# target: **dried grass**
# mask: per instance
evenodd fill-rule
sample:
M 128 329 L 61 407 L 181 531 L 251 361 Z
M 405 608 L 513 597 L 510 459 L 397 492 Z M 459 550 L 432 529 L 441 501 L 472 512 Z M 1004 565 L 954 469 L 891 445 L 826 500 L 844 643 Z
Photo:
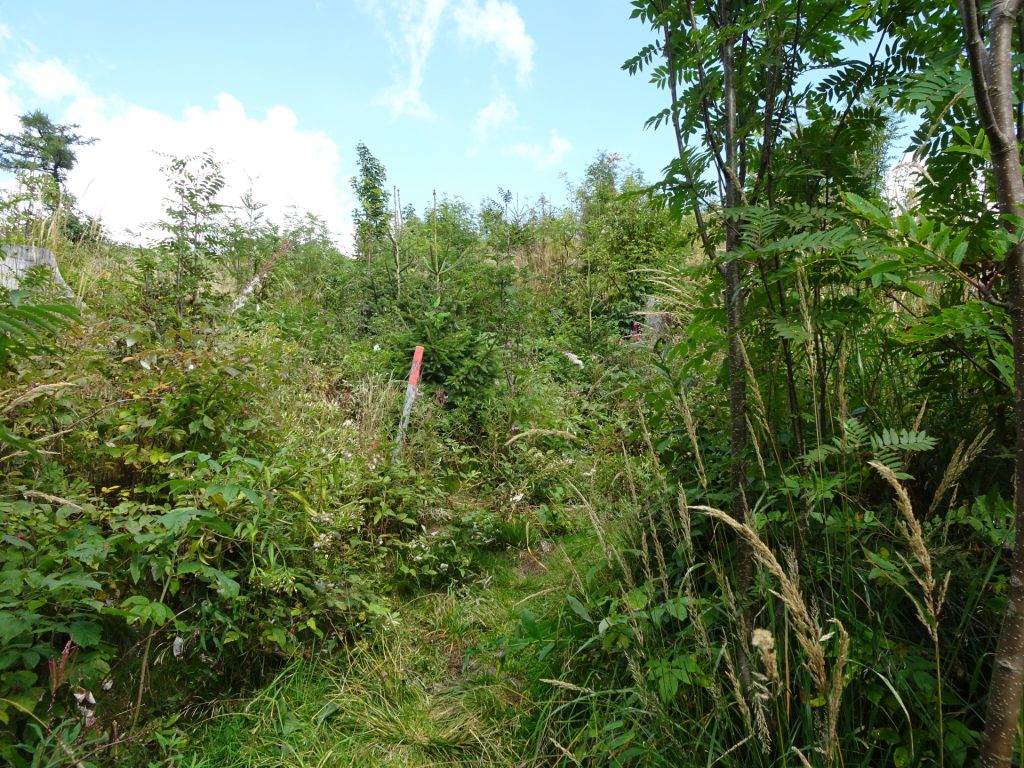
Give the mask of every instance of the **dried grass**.
M 704 489 L 708 489 L 708 480 L 700 449 L 696 431 L 696 423 L 693 417 L 686 394 L 686 389 L 684 385 L 679 392 L 679 403 L 685 426 L 693 450 L 695 461 L 695 466 L 700 483 Z
M 787 608 L 798 644 L 802 652 L 804 665 L 810 675 L 818 694 L 828 702 L 820 747 L 827 764 L 831 765 L 834 757 L 832 746 L 836 740 L 836 731 L 843 687 L 843 673 L 849 657 L 849 636 L 839 619 L 829 620 L 835 627 L 834 633 L 823 634 L 820 624 L 804 599 L 794 575 L 789 574 L 753 528 L 736 520 L 723 511 L 707 506 L 693 506 L 688 509 L 701 512 L 731 528 L 748 544 L 754 557 L 778 582 L 779 590 L 773 592 Z M 836 635 L 839 643 L 830 674 L 827 668 L 824 643 Z M 726 589 L 723 593 L 723 599 L 727 604 L 734 600 Z M 725 586 L 724 574 L 719 574 L 719 582 Z M 741 637 L 746 638 L 745 628 L 741 627 Z M 750 722 L 749 714 L 744 713 L 745 719 Z M 749 709 L 745 702 L 740 707 Z
M 982 430 L 967 447 L 962 440 L 957 447 L 944 473 L 940 483 L 936 490 L 926 516 L 932 516 L 949 491 L 954 488 L 968 468 L 976 459 L 994 434 L 994 430 Z
M 896 495 L 896 506 L 903 520 L 897 523 L 897 528 L 917 564 L 917 569 L 911 565 L 902 554 L 899 557 L 922 591 L 923 602 L 914 601 L 919 619 L 926 628 L 934 642 L 938 643 L 938 620 L 945 598 L 950 576 L 948 572 L 940 584 L 937 580 L 933 568 L 930 555 L 924 541 L 921 524 L 914 513 L 908 493 L 891 468 L 877 461 L 868 462 L 892 487 Z

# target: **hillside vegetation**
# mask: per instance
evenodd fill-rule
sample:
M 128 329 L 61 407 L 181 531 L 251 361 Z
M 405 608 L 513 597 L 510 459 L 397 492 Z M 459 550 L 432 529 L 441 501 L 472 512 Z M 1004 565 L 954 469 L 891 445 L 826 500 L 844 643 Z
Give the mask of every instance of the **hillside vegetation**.
M 315 216 L 271 224 L 251 195 L 233 204 L 213 153 L 167 161 L 167 215 L 146 246 L 112 242 L 41 167 L 19 169 L 20 186 L 0 206 L 4 241 L 52 247 L 78 305 L 38 273 L 0 297 L 0 752 L 12 766 L 114 765 L 199 766 L 345 765 L 908 766 L 1008 765 L 1018 758 L 1024 627 L 1017 627 L 1024 572 L 1014 485 L 1024 481 L 1024 198 L 1017 142 L 1024 132 L 1006 27 L 1021 9 L 996 2 L 987 20 L 966 4 L 960 20 L 944 7 L 700 4 L 635 0 L 633 16 L 650 27 L 652 43 L 623 66 L 665 90 L 667 108 L 649 121 L 679 139 L 662 180 L 647 182 L 616 154 L 599 154 L 562 204 L 523 202 L 505 189 L 476 206 L 444 195 L 420 211 L 394 200 L 384 163 L 358 145 L 354 252 L 344 254 Z M 904 195 L 883 194 L 892 134 L 908 115 L 919 119 Z M 407 435 L 397 435 L 406 377 L 415 346 L 425 347 L 423 381 Z

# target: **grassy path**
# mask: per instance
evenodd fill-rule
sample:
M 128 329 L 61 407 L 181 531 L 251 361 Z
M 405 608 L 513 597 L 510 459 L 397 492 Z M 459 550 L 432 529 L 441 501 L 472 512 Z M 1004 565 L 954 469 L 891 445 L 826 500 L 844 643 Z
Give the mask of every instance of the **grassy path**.
M 486 555 L 482 576 L 451 592 L 421 594 L 398 607 L 399 622 L 352 646 L 343 656 L 296 661 L 260 693 L 217 716 L 198 734 L 181 764 L 193 768 L 250 768 L 270 766 L 330 767 L 335 766 L 517 766 L 529 762 L 533 730 L 542 703 L 531 699 L 531 691 L 542 689 L 543 666 L 526 653 L 504 659 L 500 639 L 512 633 L 524 606 L 539 614 L 563 600 L 572 565 L 593 542 L 584 536 L 562 540 L 547 556 L 525 550 Z

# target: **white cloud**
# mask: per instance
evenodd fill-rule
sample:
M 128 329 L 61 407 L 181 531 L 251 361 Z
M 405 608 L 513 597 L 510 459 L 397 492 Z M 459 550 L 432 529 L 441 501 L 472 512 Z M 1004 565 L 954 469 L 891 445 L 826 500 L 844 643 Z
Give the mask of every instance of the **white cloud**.
M 472 123 L 471 130 L 473 137 L 477 144 L 484 144 L 493 132 L 510 123 L 518 117 L 518 111 L 514 102 L 503 93 L 498 95 L 477 113 Z
M 10 28 L 4 24 L 0 24 L 0 41 L 6 41 L 12 39 L 12 34 Z
M 45 61 L 23 61 L 14 68 L 14 78 L 29 88 L 34 96 L 49 101 L 88 95 L 89 88 L 58 59 L 52 58 Z
M 391 50 L 408 65 L 408 72 L 391 86 L 379 94 L 376 101 L 388 108 L 395 117 L 409 116 L 427 119 L 432 117 L 431 110 L 423 99 L 421 92 L 425 77 L 426 62 L 433 47 L 442 15 L 448 4 L 448 0 L 417 0 L 404 4 L 399 13 L 399 39 L 391 38 Z
M 493 45 L 501 61 L 512 60 L 516 66 L 516 80 L 521 85 L 527 84 L 533 65 L 534 40 L 526 33 L 525 24 L 515 4 L 498 0 L 485 0 L 483 6 L 476 0 L 444 0 L 362 0 L 361 6 L 384 26 L 393 56 L 406 68 L 390 86 L 378 94 L 376 102 L 388 108 L 394 117 L 408 116 L 431 120 L 434 116 L 422 95 L 427 63 L 436 41 L 441 23 L 450 7 L 459 39 L 473 43 Z
M 375 17 L 377 21 L 383 24 L 386 22 L 386 16 L 380 0 L 358 0 L 358 4 L 364 12 L 368 13 Z
M 11 91 L 13 82 L 0 74 L 0 133 L 17 133 L 21 130 L 19 116 L 25 112 L 17 98 Z M 12 179 L 0 180 L 0 192 L 10 192 L 16 188 L 16 182 Z
M 227 185 L 220 202 L 229 205 L 237 204 L 252 177 L 254 197 L 265 204 L 268 218 L 280 222 L 295 208 L 320 215 L 345 244 L 350 239 L 350 203 L 339 185 L 340 163 L 338 147 L 325 133 L 300 130 L 296 115 L 285 106 L 273 106 L 262 119 L 247 115 L 241 101 L 222 92 L 214 109 L 188 108 L 181 119 L 132 105 L 108 117 L 100 112 L 73 115 L 83 134 L 99 138 L 95 145 L 78 149 L 79 163 L 69 177 L 69 187 L 85 210 L 100 215 L 112 231 L 136 230 L 161 218 L 167 186 L 160 168 L 168 161 L 157 152 L 179 156 L 196 154 L 210 147 L 221 164 Z
M 261 117 L 249 116 L 240 100 L 222 92 L 212 108 L 190 107 L 180 117 L 98 96 L 58 60 L 41 63 L 25 62 L 15 67 L 11 81 L 0 76 L 0 131 L 18 128 L 17 116 L 23 111 L 18 96 L 25 93 L 68 104 L 61 115 L 49 110 L 54 121 L 78 123 L 80 135 L 97 138 L 96 144 L 77 148 L 78 163 L 68 177 L 68 189 L 78 198 L 81 210 L 98 217 L 116 238 L 140 232 L 163 216 L 163 200 L 169 193 L 161 168 L 168 160 L 156 153 L 185 156 L 211 149 L 222 166 L 227 184 L 219 202 L 235 206 L 253 178 L 254 197 L 265 204 L 268 218 L 279 223 L 296 209 L 322 217 L 344 246 L 351 242 L 350 201 L 336 143 L 324 133 L 301 128 L 296 114 L 285 106 L 273 106 Z
M 907 152 L 902 155 L 901 159 L 887 170 L 885 176 L 885 187 L 883 195 L 892 208 L 901 213 L 909 211 L 918 203 L 918 186 L 924 178 L 928 178 L 927 168 L 913 152 Z
M 526 33 L 525 24 L 515 4 L 498 0 L 487 0 L 482 7 L 474 0 L 462 0 L 454 12 L 459 37 L 477 43 L 492 44 L 496 47 L 500 60 L 513 60 L 516 65 L 516 77 L 520 85 L 527 84 L 533 65 L 534 40 Z
M 408 116 L 426 120 L 430 120 L 434 118 L 433 112 L 423 98 L 420 90 L 422 85 L 422 77 L 418 82 L 410 76 L 410 81 L 402 83 L 396 83 L 382 91 L 375 97 L 374 102 L 387 108 L 394 117 Z
M 20 102 L 11 91 L 12 81 L 0 75 L 0 133 L 9 133 L 19 131 L 20 127 L 19 117 L 24 111 Z
M 555 167 L 561 164 L 565 157 L 573 151 L 573 146 L 569 141 L 560 136 L 557 130 L 553 130 L 546 144 L 532 144 L 522 143 L 516 144 L 506 149 L 504 154 L 528 160 L 540 168 L 545 169 Z

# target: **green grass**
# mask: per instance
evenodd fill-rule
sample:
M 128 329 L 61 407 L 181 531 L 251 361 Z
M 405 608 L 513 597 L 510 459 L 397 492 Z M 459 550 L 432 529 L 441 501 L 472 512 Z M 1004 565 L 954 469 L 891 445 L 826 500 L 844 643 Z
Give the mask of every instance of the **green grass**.
M 333 657 L 322 656 L 294 661 L 255 697 L 226 707 L 197 732 L 180 764 L 192 768 L 260 768 L 272 766 L 520 766 L 528 759 L 535 722 L 545 705 L 532 694 L 544 691 L 545 664 L 526 654 L 503 657 L 500 639 L 512 633 L 523 607 L 540 614 L 553 609 L 563 599 L 572 566 L 594 542 L 584 535 L 562 542 L 546 557 L 517 551 L 486 554 L 481 558 L 481 577 L 451 592 L 420 594 L 399 607 L 398 621 Z

